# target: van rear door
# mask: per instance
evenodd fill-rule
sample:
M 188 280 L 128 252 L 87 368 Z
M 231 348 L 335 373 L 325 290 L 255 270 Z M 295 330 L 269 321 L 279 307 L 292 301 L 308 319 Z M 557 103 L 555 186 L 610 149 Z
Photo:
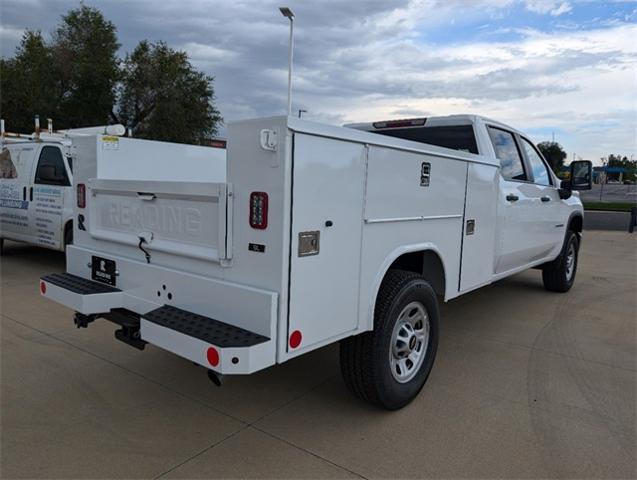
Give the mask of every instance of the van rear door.
M 0 155 L 0 237 L 27 242 L 32 241 L 29 229 L 29 209 L 28 190 L 33 168 L 35 145 L 19 144 L 3 145 Z

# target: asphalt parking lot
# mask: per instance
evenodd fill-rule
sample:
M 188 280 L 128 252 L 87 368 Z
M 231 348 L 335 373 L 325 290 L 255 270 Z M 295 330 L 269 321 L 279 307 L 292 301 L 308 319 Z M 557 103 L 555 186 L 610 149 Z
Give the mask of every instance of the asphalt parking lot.
M 598 184 L 593 184 L 591 190 L 580 192 L 580 198 L 585 202 L 616 202 L 637 203 L 637 185 L 627 185 L 616 183 L 610 183 L 602 185 Z
M 332 346 L 251 376 L 230 378 L 221 389 L 211 385 L 202 369 L 150 345 L 143 353 L 113 339 L 114 325 L 99 320 L 87 329 L 75 330 L 69 310 L 40 298 L 37 289 L 39 275 L 64 269 L 63 255 L 8 242 L 1 263 L 1 477 L 6 478 L 202 478 L 206 477 L 307 478 L 359 477 L 372 478 L 633 478 L 636 474 L 636 269 L 637 235 L 620 232 L 586 231 L 576 285 L 567 295 L 545 292 L 539 271 L 531 270 L 466 295 L 443 306 L 441 341 L 437 360 L 426 387 L 409 407 L 392 413 L 377 410 L 357 401 L 346 391 L 340 377 L 336 348 Z

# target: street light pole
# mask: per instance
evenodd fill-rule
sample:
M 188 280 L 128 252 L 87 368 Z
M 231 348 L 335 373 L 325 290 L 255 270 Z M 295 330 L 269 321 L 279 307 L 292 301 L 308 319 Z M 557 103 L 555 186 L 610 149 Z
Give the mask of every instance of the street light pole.
M 280 11 L 282 15 L 289 19 L 290 23 L 289 44 L 289 58 L 288 81 L 288 116 L 290 116 L 292 111 L 292 102 L 291 98 L 292 80 L 293 58 L 293 35 L 294 15 L 290 8 L 286 7 L 279 7 Z

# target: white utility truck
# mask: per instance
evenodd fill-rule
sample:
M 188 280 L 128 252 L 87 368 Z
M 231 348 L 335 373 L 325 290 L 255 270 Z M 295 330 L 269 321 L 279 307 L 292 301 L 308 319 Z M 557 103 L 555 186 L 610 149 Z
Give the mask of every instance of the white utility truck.
M 78 157 L 73 141 L 80 136 L 92 136 L 104 134 L 108 144 L 117 145 L 120 138 L 126 131 L 122 125 L 114 125 L 63 130 L 54 132 L 50 122 L 48 130 L 41 130 L 36 119 L 36 131 L 31 134 L 14 134 L 5 132 L 3 127 L 0 136 L 0 254 L 3 250 L 4 239 L 22 242 L 63 252 L 73 240 L 73 222 L 76 193 L 73 189 L 73 169 Z M 200 158 L 202 165 L 208 165 L 210 159 L 218 171 L 225 171 L 225 149 L 186 145 L 168 144 L 135 139 L 137 158 L 132 168 L 153 168 L 151 161 L 154 154 L 177 150 L 180 155 Z
M 143 157 L 133 141 L 102 136 L 78 138 L 75 142 L 81 160 L 73 176 L 77 193 L 73 245 L 67 249 L 67 273 L 45 275 L 40 282 L 41 294 L 76 311 L 75 324 L 82 328 L 101 316 L 120 325 L 114 336 L 140 349 L 150 343 L 205 367 L 215 384 L 225 374 L 249 374 L 340 340 L 341 369 L 348 387 L 359 397 L 391 410 L 404 406 L 421 390 L 433 365 L 439 337 L 438 297 L 448 300 L 531 267 L 540 267 L 547 290 L 566 292 L 574 282 L 584 212 L 576 190 L 591 188 L 591 162 L 572 162 L 570 182 L 559 182 L 529 138 L 506 125 L 481 117 L 464 115 L 334 127 L 290 117 L 274 117 L 229 124 L 226 169 L 213 171 L 178 148 Z

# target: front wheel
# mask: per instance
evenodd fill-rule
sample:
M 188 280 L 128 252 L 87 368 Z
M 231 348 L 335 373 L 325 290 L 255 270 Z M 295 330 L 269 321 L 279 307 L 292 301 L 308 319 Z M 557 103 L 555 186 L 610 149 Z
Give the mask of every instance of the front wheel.
M 340 347 L 341 369 L 346 386 L 359 398 L 390 410 L 402 408 L 414 399 L 424 385 L 431 370 L 437 351 L 439 332 L 439 311 L 435 292 L 423 277 L 412 272 L 391 270 L 383 281 L 377 299 L 374 318 L 374 330 L 342 341 Z
M 544 286 L 547 290 L 562 293 L 569 291 L 574 282 L 577 269 L 579 245 L 579 239 L 576 233 L 569 230 L 566 237 L 562 253 L 559 258 L 542 268 L 542 275 Z

